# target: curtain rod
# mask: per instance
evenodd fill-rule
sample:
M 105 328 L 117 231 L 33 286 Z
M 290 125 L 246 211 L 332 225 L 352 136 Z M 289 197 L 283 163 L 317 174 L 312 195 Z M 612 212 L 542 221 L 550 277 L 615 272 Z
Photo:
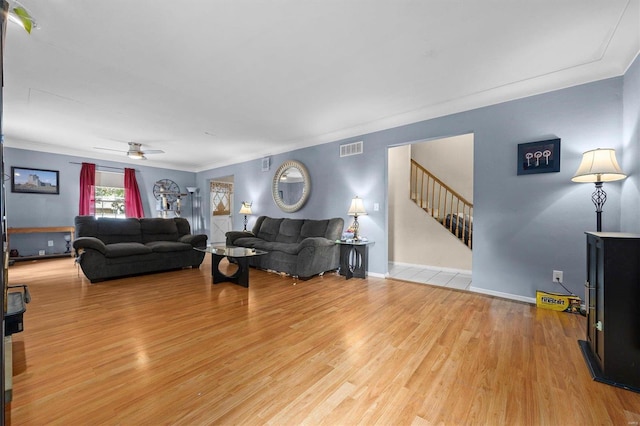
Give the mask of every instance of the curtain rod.
M 107 166 L 96 164 L 96 167 L 112 169 L 125 171 L 123 170 L 126 168 L 120 167 Z M 78 162 L 70 162 L 68 163 L 73 164 L 82 165 L 82 163 Z M 140 170 L 134 169 L 137 172 Z

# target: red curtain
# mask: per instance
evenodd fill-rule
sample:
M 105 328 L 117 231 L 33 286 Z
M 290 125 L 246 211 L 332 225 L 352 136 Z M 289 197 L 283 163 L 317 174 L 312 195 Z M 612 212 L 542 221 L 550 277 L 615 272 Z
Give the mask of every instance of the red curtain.
M 80 176 L 80 186 L 79 209 L 79 215 L 93 215 L 95 211 L 95 164 L 91 163 L 84 163 L 83 161 Z
M 144 217 L 144 212 L 139 189 L 135 175 L 135 169 L 125 168 L 124 182 L 125 190 L 125 217 L 140 218 Z

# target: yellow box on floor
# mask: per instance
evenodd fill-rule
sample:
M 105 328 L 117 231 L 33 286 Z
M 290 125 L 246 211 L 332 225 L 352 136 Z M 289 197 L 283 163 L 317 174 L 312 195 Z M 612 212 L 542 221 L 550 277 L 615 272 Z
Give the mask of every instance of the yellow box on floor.
M 573 313 L 579 313 L 580 309 L 581 301 L 580 297 L 573 295 L 566 295 L 541 291 L 537 290 L 536 293 L 536 307 Z

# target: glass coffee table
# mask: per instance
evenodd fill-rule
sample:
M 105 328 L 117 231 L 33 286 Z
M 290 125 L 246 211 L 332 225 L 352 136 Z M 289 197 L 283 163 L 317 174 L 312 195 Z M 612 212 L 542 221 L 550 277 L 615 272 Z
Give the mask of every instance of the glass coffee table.
M 261 250 L 241 247 L 223 246 L 209 246 L 205 248 L 193 248 L 196 250 L 212 254 L 212 270 L 213 284 L 218 284 L 222 282 L 231 282 L 247 288 L 249 287 L 249 269 L 248 260 L 250 257 L 268 254 L 268 252 Z M 231 275 L 226 275 L 219 270 L 219 264 L 225 257 L 232 259 L 238 266 L 237 271 Z

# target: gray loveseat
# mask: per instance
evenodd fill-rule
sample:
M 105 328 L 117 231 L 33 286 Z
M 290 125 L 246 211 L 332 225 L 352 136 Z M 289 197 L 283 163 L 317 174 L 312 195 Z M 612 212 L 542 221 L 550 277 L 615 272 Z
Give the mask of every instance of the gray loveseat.
M 231 231 L 226 234 L 226 244 L 232 246 L 247 247 L 267 251 L 268 254 L 249 258 L 250 266 L 262 269 L 286 273 L 303 279 L 307 279 L 314 275 L 337 269 L 339 265 L 339 246 L 334 242 L 340 238 L 343 231 L 344 222 L 342 218 L 319 220 L 279 218 L 272 218 L 265 216 L 260 216 L 257 220 L 251 233 L 240 231 Z
M 206 253 L 194 250 L 194 247 L 206 247 L 207 236 L 203 234 L 191 235 L 189 222 L 183 218 L 143 218 L 139 219 L 131 218 L 124 219 L 102 218 L 97 219 L 92 216 L 76 216 L 75 221 L 76 240 L 72 243 L 77 255 L 77 260 L 83 272 L 92 283 L 113 278 L 163 271 L 188 267 L 199 267 Z

